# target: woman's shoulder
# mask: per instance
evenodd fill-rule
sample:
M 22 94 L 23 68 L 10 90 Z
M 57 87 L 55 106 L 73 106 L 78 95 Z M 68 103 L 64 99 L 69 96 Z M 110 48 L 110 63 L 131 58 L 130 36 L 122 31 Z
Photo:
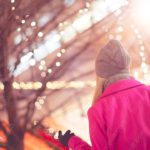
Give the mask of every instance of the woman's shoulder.
M 104 104 L 105 106 L 104 101 L 104 99 L 100 100 L 102 99 L 100 99 L 88 109 L 88 114 L 98 113 L 103 111 L 104 109 Z

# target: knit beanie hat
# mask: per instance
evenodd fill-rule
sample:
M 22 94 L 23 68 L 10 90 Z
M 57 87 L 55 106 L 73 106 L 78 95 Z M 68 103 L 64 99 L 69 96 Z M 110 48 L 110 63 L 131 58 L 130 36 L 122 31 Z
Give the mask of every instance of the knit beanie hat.
M 123 47 L 119 41 L 115 40 L 110 40 L 101 50 L 97 56 L 95 64 L 95 69 L 97 76 L 101 77 L 102 78 L 110 78 L 110 77 L 120 73 L 129 73 L 130 59 L 130 58 L 127 52 Z

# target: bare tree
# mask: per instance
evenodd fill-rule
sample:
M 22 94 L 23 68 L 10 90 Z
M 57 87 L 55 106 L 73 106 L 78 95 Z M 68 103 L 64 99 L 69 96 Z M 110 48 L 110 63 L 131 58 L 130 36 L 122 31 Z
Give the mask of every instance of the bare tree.
M 21 0 L 12 1 L 8 0 L 0 0 L 0 79 L 4 86 L 2 93 L 2 97 L 0 101 L 3 109 L 7 115 L 8 123 L 8 128 L 0 119 L 0 130 L 3 132 L 7 139 L 7 143 L 0 143 L 0 147 L 7 148 L 7 150 L 23 150 L 24 146 L 23 141 L 25 133 L 33 129 L 33 118 L 35 111 L 35 103 L 38 97 L 42 95 L 46 90 L 46 83 L 49 81 L 53 81 L 59 79 L 67 70 L 71 63 L 83 54 L 90 50 L 93 43 L 101 38 L 105 33 L 103 32 L 96 33 L 95 31 L 98 31 L 99 26 L 103 26 L 110 19 L 106 19 L 91 27 L 88 31 L 83 33 L 71 42 L 66 44 L 62 43 L 61 47 L 71 49 L 71 47 L 75 47 L 77 50 L 71 55 L 63 59 L 60 68 L 55 68 L 51 74 L 47 73 L 44 79 L 40 79 L 43 84 L 39 90 L 35 91 L 18 91 L 13 88 L 13 82 L 18 78 L 14 76 L 14 73 L 20 63 L 20 58 L 30 51 L 25 52 L 23 51 L 26 47 L 31 48 L 33 43 L 35 44 L 41 42 L 38 38 L 37 33 L 41 30 L 45 32 L 45 35 L 57 27 L 58 23 L 68 18 L 73 16 L 79 9 L 86 5 L 81 1 L 76 2 L 74 6 L 70 7 L 66 7 L 62 0 L 55 1 L 47 0 L 32 0 L 32 2 L 25 1 Z M 53 12 L 53 16 L 44 26 L 36 28 L 33 34 L 29 37 L 25 34 L 26 29 L 31 22 L 32 18 L 39 19 L 37 14 L 42 15 L 43 11 L 44 8 L 47 11 Z M 22 27 L 22 31 L 21 33 L 24 38 L 18 45 L 13 42 L 15 36 L 17 28 L 21 26 L 25 22 L 22 20 L 26 20 L 26 25 Z M 112 13 L 109 17 L 114 21 L 109 23 L 109 28 L 115 25 L 115 21 L 117 18 Z M 48 64 L 48 68 L 53 68 L 58 58 L 56 57 Z M 43 120 L 43 118 L 53 110 L 47 110 L 47 114 L 41 116 L 39 123 Z M 95 36 L 91 37 L 87 36 L 92 33 L 95 32 Z M 11 63 L 11 58 L 15 58 L 15 62 Z M 38 72 L 36 72 L 36 76 L 38 79 Z M 51 94 L 57 91 L 50 91 Z M 26 102 L 22 105 L 21 105 L 23 101 Z M 51 6 L 48 9 L 47 5 Z M 10 70 L 10 64 L 12 68 Z

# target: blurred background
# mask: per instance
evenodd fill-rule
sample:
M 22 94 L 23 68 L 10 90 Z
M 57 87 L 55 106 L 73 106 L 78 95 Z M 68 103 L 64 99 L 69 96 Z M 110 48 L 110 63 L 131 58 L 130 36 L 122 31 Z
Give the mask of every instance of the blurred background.
M 150 33 L 149 29 L 150 23 L 150 0 L 4 0 L 0 0 L 0 149 L 17 150 L 32 150 L 37 150 L 66 149 L 57 142 L 57 131 L 71 129 L 74 133 L 90 143 L 88 128 L 87 110 L 91 106 L 92 98 L 95 86 L 95 79 L 94 64 L 95 58 L 99 50 L 111 39 L 116 39 L 120 41 L 128 51 L 132 59 L 131 70 L 131 74 L 137 79 L 146 84 L 150 84 L 149 72 L 150 74 L 150 54 L 149 43 Z

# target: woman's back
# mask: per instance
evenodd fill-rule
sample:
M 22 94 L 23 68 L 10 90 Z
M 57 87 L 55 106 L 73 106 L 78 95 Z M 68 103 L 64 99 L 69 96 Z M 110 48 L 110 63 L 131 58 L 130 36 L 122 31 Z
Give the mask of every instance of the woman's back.
M 149 120 L 150 114 L 150 88 L 142 84 L 135 80 L 131 79 L 129 80 L 122 80 L 109 86 L 103 94 L 98 102 L 94 106 L 90 108 L 89 113 L 89 118 L 96 118 L 90 120 L 91 139 L 94 143 L 93 148 L 97 150 L 99 149 L 122 150 L 136 149 L 142 150 L 146 150 L 150 149 L 150 118 Z M 107 141 L 102 147 L 99 146 L 101 142 L 104 142 L 102 138 Z M 98 136 L 97 134 L 102 135 L 102 137 Z M 96 116 L 95 112 L 97 113 L 97 118 Z M 97 136 L 100 139 L 96 139 Z M 94 115 L 95 117 L 90 117 Z

